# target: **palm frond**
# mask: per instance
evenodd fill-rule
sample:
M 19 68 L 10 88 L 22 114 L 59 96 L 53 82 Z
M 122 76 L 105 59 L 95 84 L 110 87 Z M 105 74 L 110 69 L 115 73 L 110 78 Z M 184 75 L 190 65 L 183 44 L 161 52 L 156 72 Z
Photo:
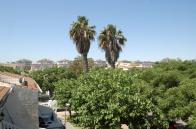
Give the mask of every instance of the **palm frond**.
M 95 28 L 95 26 L 89 26 L 88 21 L 88 19 L 84 16 L 78 16 L 77 21 L 73 22 L 71 25 L 71 27 L 69 33 L 70 37 L 74 42 L 76 45 L 76 47 L 78 51 L 80 54 L 84 53 L 88 53 L 90 47 L 90 43 L 93 39 L 94 41 L 94 37 L 96 33 Z
M 114 65 L 114 64 L 117 60 L 119 57 L 120 52 L 122 51 L 122 47 L 127 40 L 126 39 L 124 36 L 122 31 L 121 30 L 117 30 L 115 25 L 110 24 L 105 27 L 104 28 L 100 33 L 98 37 L 99 45 L 100 48 L 104 50 L 106 54 L 105 53 L 106 59 L 110 65 Z

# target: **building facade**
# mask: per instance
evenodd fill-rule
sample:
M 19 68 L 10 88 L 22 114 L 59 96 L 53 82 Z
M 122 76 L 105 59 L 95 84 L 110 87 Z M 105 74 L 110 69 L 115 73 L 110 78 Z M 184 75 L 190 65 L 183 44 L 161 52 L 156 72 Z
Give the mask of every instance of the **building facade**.
M 116 67 L 118 68 L 122 68 L 123 70 L 127 70 L 135 68 L 142 68 L 140 69 L 145 68 L 152 68 L 154 63 L 155 62 L 147 61 L 119 61 L 116 63 Z

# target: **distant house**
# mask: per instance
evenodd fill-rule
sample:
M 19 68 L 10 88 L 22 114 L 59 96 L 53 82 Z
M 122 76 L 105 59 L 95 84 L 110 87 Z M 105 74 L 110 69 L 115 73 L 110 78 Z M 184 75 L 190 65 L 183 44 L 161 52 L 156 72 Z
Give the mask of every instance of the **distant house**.
M 95 60 L 94 62 L 95 66 L 102 67 L 106 67 L 107 65 L 106 61 L 100 60 Z
M 15 69 L 19 71 L 29 71 L 31 68 L 32 61 L 28 59 L 21 59 L 15 62 L 16 66 L 16 68 Z
M 116 64 L 117 69 L 118 68 L 123 68 L 121 69 L 126 70 L 130 69 L 130 61 L 124 60 L 122 61 L 118 61 Z
M 42 59 L 36 62 L 39 64 L 55 64 L 54 61 L 53 61 L 49 59 L 43 58 L 45 59 Z
M 4 72 L 0 72 L 0 129 L 38 129 L 39 127 L 38 106 L 38 92 L 42 92 L 42 91 L 39 86 L 32 78 L 26 77 L 20 75 Z
M 145 61 L 143 62 L 142 63 L 142 68 L 152 68 L 154 64 L 154 62 L 149 61 Z
M 31 66 L 31 70 L 30 71 L 42 70 L 42 65 L 40 64 L 32 64 Z
M 11 67 L 16 70 L 19 71 L 29 71 L 31 68 L 32 61 L 27 59 L 23 59 L 19 60 L 15 62 L 0 63 L 1 66 Z
M 55 62 L 51 60 L 47 59 L 42 59 L 38 61 L 37 62 L 37 63 L 31 65 L 31 71 L 39 70 L 43 70 L 47 68 L 51 68 L 55 66 L 56 66 Z
M 142 62 L 140 61 L 133 61 L 131 62 L 130 63 L 130 68 L 144 68 L 142 66 Z
M 16 69 L 17 65 L 16 63 L 0 63 L 1 66 L 12 67 L 10 68 Z
M 57 66 L 60 67 L 69 67 L 71 61 L 66 59 L 62 59 L 64 60 L 57 61 Z
M 116 63 L 116 65 L 118 68 L 122 68 L 124 70 L 128 70 L 134 68 L 151 68 L 153 66 L 154 62 L 146 61 L 128 61 L 124 60 L 126 61 L 120 61 Z

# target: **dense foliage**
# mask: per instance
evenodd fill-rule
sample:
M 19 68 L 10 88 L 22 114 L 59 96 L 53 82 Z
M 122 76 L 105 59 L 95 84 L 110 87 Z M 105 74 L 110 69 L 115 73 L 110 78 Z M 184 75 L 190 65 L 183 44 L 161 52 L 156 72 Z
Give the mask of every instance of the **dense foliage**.
M 76 58 L 69 64 L 69 69 L 75 74 L 78 76 L 83 73 L 84 69 L 83 71 L 83 63 L 84 65 L 82 57 L 80 56 Z M 94 60 L 92 58 L 88 58 L 88 66 L 90 70 L 92 67 L 94 67 Z
M 185 61 L 175 60 L 171 60 L 169 61 L 156 63 L 152 69 L 146 69 L 142 71 L 139 77 L 153 87 L 153 96 L 152 94 L 153 101 L 157 106 L 163 113 L 165 118 L 168 120 L 173 120 L 177 118 L 181 118 L 183 121 L 187 122 L 189 127 L 194 128 L 196 128 L 196 115 L 195 111 L 196 107 L 196 78 L 195 74 L 196 70 L 196 61 Z
M 0 65 L 0 72 L 7 72 L 19 74 L 19 72 L 14 69 L 14 68 Z
M 139 79 L 130 72 L 125 72 L 121 70 L 102 69 L 93 70 L 89 72 L 87 76 L 82 76 L 77 80 L 75 90 L 73 89 L 72 96 L 70 100 L 70 104 L 72 105 L 72 109 L 77 112 L 77 116 L 74 119 L 75 122 L 86 128 L 99 129 L 105 129 L 114 128 L 118 129 L 123 122 L 129 125 L 134 128 L 140 129 L 141 128 L 148 128 L 154 125 L 164 125 L 161 122 L 160 113 L 159 109 L 153 104 L 150 95 L 152 91 L 150 86 L 145 82 Z M 153 116 L 148 115 L 153 112 Z
M 169 60 L 171 61 L 156 62 L 153 68 L 143 69 L 133 69 L 129 71 L 123 71 L 119 69 L 94 69 L 85 75 L 81 75 L 76 79 L 66 79 L 58 81 L 55 85 L 55 97 L 63 107 L 66 103 L 70 103 L 72 110 L 76 111 L 76 115 L 71 119 L 76 123 L 86 128 L 99 129 L 116 129 L 120 128 L 120 124 L 126 123 L 132 128 L 136 129 L 145 128 L 166 128 L 170 121 L 180 118 L 187 123 L 189 128 L 196 128 L 196 77 L 195 75 L 196 71 L 196 61 L 191 61 Z
M 31 69 L 32 61 L 27 59 L 19 59 L 21 60 L 17 60 L 16 63 L 20 65 L 20 67 L 16 67 L 16 70 L 21 72 L 28 73 Z
M 67 79 L 76 78 L 76 75 L 69 70 L 70 69 L 64 68 L 60 68 L 55 67 L 51 68 L 48 68 L 43 70 L 33 71 L 28 75 L 33 78 L 39 85 L 44 92 L 46 91 L 50 91 L 51 95 L 53 95 L 54 89 L 54 83 L 58 81 L 63 79 Z

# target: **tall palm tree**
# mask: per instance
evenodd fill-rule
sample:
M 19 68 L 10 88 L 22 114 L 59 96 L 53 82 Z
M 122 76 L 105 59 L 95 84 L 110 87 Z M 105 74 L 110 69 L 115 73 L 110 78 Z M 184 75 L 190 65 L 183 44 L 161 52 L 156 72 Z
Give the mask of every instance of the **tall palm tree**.
M 123 35 L 122 31 L 118 30 L 117 30 L 115 26 L 111 24 L 110 24 L 105 27 L 104 28 L 100 33 L 98 38 L 99 42 L 99 47 L 105 51 L 105 57 L 109 65 L 113 68 L 115 68 L 115 64 L 119 57 L 120 52 L 122 51 L 122 47 L 125 43 L 127 40 Z
M 90 46 L 90 42 L 95 39 L 94 38 L 94 37 L 96 33 L 95 30 L 95 26 L 90 26 L 88 23 L 88 19 L 84 16 L 78 16 L 77 21 L 73 22 L 73 24 L 71 24 L 71 28 L 69 32 L 70 36 L 70 37 L 74 42 L 76 45 L 77 51 L 81 54 L 83 58 L 83 62 L 84 72 L 86 73 L 88 70 L 88 62 L 87 55 L 89 51 Z

